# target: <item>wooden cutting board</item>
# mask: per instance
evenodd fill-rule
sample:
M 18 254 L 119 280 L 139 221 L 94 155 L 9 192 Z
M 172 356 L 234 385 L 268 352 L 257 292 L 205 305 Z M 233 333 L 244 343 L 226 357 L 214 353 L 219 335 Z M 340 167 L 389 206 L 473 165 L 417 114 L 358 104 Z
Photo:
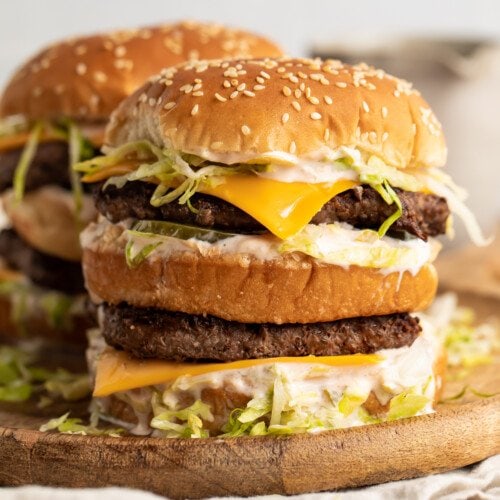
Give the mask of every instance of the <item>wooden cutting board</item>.
M 190 440 L 133 437 L 77 436 L 40 432 L 35 430 L 50 417 L 47 413 L 41 414 L 34 404 L 0 409 L 0 485 L 36 484 L 69 487 L 96 487 L 113 485 L 144 489 L 173 498 L 237 495 L 294 494 L 347 488 L 421 476 L 445 471 L 468 465 L 500 452 L 500 396 L 480 399 L 470 392 L 459 400 L 439 405 L 435 414 L 387 423 L 307 435 Z M 468 373 L 465 379 L 452 381 L 446 386 L 445 397 L 456 394 L 467 384 L 480 392 L 497 392 L 500 388 L 500 360 L 494 364 L 479 367 Z M 499 314 L 499 302 L 490 298 L 477 301 L 482 314 Z M 74 407 L 74 416 L 86 410 L 81 403 Z M 57 408 L 52 416 L 58 416 L 67 409 Z

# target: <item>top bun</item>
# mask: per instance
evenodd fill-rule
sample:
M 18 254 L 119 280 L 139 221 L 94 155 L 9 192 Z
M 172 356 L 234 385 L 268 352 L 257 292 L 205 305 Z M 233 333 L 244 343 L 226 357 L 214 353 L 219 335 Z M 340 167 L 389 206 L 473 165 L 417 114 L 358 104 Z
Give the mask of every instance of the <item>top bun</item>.
M 446 160 L 446 147 L 440 124 L 427 103 L 409 83 L 366 65 L 349 66 L 334 60 L 280 58 L 274 59 L 190 62 L 164 70 L 125 100 L 113 114 L 107 130 L 106 143 L 112 146 L 135 140 L 147 139 L 159 146 L 197 155 L 210 160 L 229 164 L 251 160 L 267 153 L 285 153 L 304 158 L 323 159 L 327 152 L 343 146 L 356 148 L 364 153 L 377 155 L 390 165 L 399 168 L 442 166 Z
M 106 121 L 115 107 L 149 77 L 167 66 L 175 65 L 187 60 L 219 58 L 279 56 L 283 54 L 276 45 L 262 37 L 243 31 L 226 28 L 220 25 L 189 22 L 174 24 L 75 38 L 56 43 L 42 51 L 17 70 L 6 87 L 0 101 L 0 116 L 23 115 L 30 119 L 53 119 L 68 117 L 81 121 Z

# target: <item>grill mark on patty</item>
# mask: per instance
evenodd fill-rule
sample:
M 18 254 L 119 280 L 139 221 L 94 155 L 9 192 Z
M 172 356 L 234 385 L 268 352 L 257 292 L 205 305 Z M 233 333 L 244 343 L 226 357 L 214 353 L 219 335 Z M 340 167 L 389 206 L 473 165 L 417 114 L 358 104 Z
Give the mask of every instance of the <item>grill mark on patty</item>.
M 118 349 L 122 349 L 139 358 L 149 358 L 180 361 L 198 361 L 202 360 L 227 361 L 288 356 L 368 354 L 383 349 L 397 348 L 411 345 L 421 331 L 418 319 L 405 313 L 382 316 L 360 317 L 329 322 L 306 324 L 248 324 L 225 320 L 211 316 L 194 315 L 151 308 L 138 308 L 125 304 L 115 305 L 103 304 L 103 336 L 108 344 Z
M 80 262 L 72 262 L 40 252 L 21 239 L 19 235 L 12 229 L 0 231 L 0 255 L 9 267 L 20 271 L 27 276 L 34 283 L 42 287 L 53 289 L 69 294 L 77 294 L 85 291 L 81 266 Z
M 118 222 L 127 218 L 161 220 L 240 233 L 257 233 L 265 229 L 262 225 L 245 212 L 225 201 L 208 195 L 194 194 L 191 199 L 191 203 L 198 212 L 193 212 L 185 205 L 173 202 L 157 207 L 152 206 L 149 201 L 156 186 L 145 182 L 136 181 L 127 183 L 121 188 L 110 185 L 103 189 L 104 182 L 94 185 L 93 194 L 98 211 L 113 222 Z M 393 205 L 387 205 L 377 192 L 369 186 L 360 186 L 339 194 L 326 203 L 310 222 L 316 224 L 339 222 L 345 222 L 359 228 L 377 229 L 397 208 Z M 403 205 L 403 215 L 391 226 L 390 235 L 405 231 L 424 240 L 429 237 L 445 233 L 447 219 L 450 213 L 446 200 L 435 195 L 411 192 L 395 189 Z

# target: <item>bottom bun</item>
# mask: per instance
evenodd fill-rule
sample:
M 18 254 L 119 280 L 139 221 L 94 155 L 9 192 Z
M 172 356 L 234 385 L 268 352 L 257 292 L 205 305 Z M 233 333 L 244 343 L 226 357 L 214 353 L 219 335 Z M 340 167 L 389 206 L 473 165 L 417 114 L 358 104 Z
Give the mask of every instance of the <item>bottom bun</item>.
M 18 288 L 13 294 L 11 289 L 6 293 L 0 293 L 0 341 L 10 343 L 35 338 L 39 338 L 50 342 L 75 344 L 83 346 L 86 342 L 86 331 L 94 325 L 95 321 L 85 308 L 86 296 L 82 294 L 74 297 L 61 294 L 57 292 L 40 293 L 38 287 L 34 293 L 30 290 Z M 6 284 L 0 282 L 0 286 Z
M 138 380 L 144 380 L 145 371 L 153 372 L 164 362 L 166 369 L 182 366 L 189 370 L 189 363 L 143 361 L 139 364 L 125 353 L 115 351 L 108 347 L 96 361 L 96 349 L 89 364 L 97 380 L 95 394 L 107 393 L 102 388 L 102 374 L 116 372 L 109 364 L 109 358 L 115 358 L 132 380 L 130 388 L 93 398 L 101 418 L 122 425 L 135 434 L 169 437 L 204 437 L 220 435 L 231 436 L 315 432 L 375 423 L 431 413 L 441 393 L 446 365 L 445 355 L 433 338 L 423 334 L 409 347 L 378 351 L 378 361 L 373 361 L 373 355 L 342 357 L 345 361 L 336 365 L 322 363 L 320 358 L 295 363 L 289 358 L 277 358 L 252 366 L 179 376 L 165 383 L 156 382 L 140 387 L 132 385 Z M 131 381 L 121 380 L 125 387 Z

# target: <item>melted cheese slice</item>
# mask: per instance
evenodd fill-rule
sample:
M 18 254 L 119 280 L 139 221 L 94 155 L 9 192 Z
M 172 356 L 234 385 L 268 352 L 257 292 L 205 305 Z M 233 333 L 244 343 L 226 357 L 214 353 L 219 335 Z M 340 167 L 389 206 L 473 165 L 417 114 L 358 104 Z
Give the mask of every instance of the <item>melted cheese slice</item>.
M 154 385 L 172 381 L 182 376 L 189 375 L 194 376 L 214 372 L 229 370 L 238 370 L 260 365 L 268 365 L 276 363 L 295 363 L 318 364 L 337 367 L 348 366 L 373 365 L 380 362 L 384 359 L 376 354 L 361 354 L 337 356 L 325 356 L 287 357 L 243 360 L 225 363 L 185 363 L 155 360 L 141 360 L 135 359 L 123 351 L 117 351 L 108 347 L 99 357 L 97 362 L 95 386 L 93 395 L 99 397 L 107 396 L 116 392 Z
M 29 138 L 30 134 L 29 132 L 21 132 L 21 133 L 10 135 L 4 137 L 0 137 L 0 151 L 5 151 L 13 149 L 21 148 L 25 145 Z M 39 141 L 40 143 L 58 140 L 60 142 L 61 138 L 53 134 L 47 132 L 43 132 L 41 136 Z
M 258 221 L 272 233 L 280 238 L 285 239 L 295 234 L 307 225 L 324 204 L 341 192 L 351 189 L 360 183 L 349 180 L 343 180 L 333 183 L 319 183 L 315 184 L 300 182 L 286 183 L 251 175 L 244 174 L 217 178 L 217 182 L 201 184 L 198 191 L 224 200 L 239 208 Z M 104 168 L 94 173 L 85 175 L 81 181 L 88 183 L 97 182 L 108 178 L 114 175 L 124 175 L 134 170 L 134 162 L 128 162 Z
M 221 183 L 213 187 L 206 185 L 200 186 L 200 191 L 224 200 L 239 208 L 254 218 L 270 231 L 281 239 L 285 239 L 295 234 L 307 225 L 324 204 L 338 194 L 354 187 L 357 183 L 349 180 L 345 180 L 332 183 L 323 183 L 315 184 L 299 182 L 287 183 L 263 178 L 253 175 L 233 175 L 223 178 Z
M 0 138 L 0 151 L 6 151 L 23 147 L 29 139 L 30 133 L 28 132 L 23 132 L 15 134 L 9 135 Z M 103 144 L 104 132 L 96 130 L 85 134 L 88 140 L 90 140 L 94 146 L 99 147 Z M 40 138 L 39 143 L 54 141 L 63 141 L 62 137 L 44 129 Z

